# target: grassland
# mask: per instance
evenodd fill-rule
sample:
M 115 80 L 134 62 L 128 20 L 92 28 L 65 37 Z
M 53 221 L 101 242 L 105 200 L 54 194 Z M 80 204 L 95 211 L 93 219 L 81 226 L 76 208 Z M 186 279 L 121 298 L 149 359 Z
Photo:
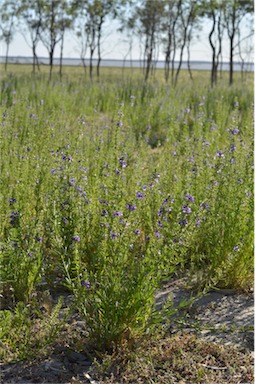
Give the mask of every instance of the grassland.
M 161 325 L 172 312 L 171 300 L 159 313 L 154 309 L 154 295 L 163 280 L 175 276 L 184 275 L 198 291 L 216 287 L 249 291 L 253 284 L 253 104 L 252 75 L 247 75 L 245 82 L 238 78 L 234 87 L 228 87 L 226 74 L 215 89 L 209 88 L 209 72 L 194 72 L 194 82 L 184 71 L 176 88 L 163 82 L 163 72 L 158 71 L 151 81 L 144 85 L 139 70 L 102 69 L 100 81 L 90 82 L 81 68 L 65 68 L 62 79 L 55 73 L 48 83 L 47 67 L 43 67 L 40 74 L 31 75 L 30 66 L 10 66 L 6 74 L 2 71 L 0 92 L 1 134 L 0 244 L 2 308 L 0 315 L 0 328 L 2 343 L 2 358 L 7 361 L 31 358 L 35 351 L 42 351 L 59 337 L 61 328 L 57 319 L 62 303 L 61 299 L 48 316 L 43 310 L 45 297 L 64 287 L 74 298 L 69 312 L 77 311 L 87 326 L 83 342 L 99 351 L 110 351 L 132 340 L 141 340 L 145 334 L 156 335 Z M 32 337 L 35 325 L 40 322 L 40 337 Z

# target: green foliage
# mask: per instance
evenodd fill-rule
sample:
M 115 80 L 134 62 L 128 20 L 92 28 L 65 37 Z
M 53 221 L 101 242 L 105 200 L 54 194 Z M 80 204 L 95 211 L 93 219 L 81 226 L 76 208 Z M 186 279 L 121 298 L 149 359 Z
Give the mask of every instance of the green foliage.
M 76 307 L 84 318 L 88 336 L 99 349 L 110 349 L 113 345 L 131 337 L 140 336 L 152 328 L 163 314 L 156 316 L 154 309 L 154 293 L 162 280 L 179 273 L 186 273 L 202 287 L 215 286 L 248 289 L 252 285 L 253 195 L 252 170 L 253 153 L 252 112 L 252 92 L 249 87 L 228 89 L 223 86 L 211 90 L 202 79 L 195 88 L 188 86 L 185 80 L 175 89 L 163 86 L 160 80 L 145 85 L 136 80 L 122 81 L 117 72 L 115 81 L 109 74 L 99 83 L 87 83 L 78 74 L 64 78 L 62 82 L 46 83 L 44 76 L 10 76 L 2 80 L 0 92 L 2 96 L 0 108 L 2 117 L 0 148 L 1 153 L 0 236 L 1 286 L 4 310 L 8 310 L 21 302 L 30 303 L 39 283 L 46 283 L 53 291 L 56 284 L 66 285 L 74 294 Z M 171 313 L 171 304 L 165 309 Z

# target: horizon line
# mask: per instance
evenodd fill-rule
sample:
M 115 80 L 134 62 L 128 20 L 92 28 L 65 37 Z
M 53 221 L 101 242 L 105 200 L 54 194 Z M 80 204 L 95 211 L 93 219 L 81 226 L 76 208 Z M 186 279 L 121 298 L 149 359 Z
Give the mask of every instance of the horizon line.
M 101 58 L 100 60 L 102 61 L 106 61 L 123 62 L 123 61 L 130 62 L 143 62 L 147 60 L 142 59 L 127 59 L 123 58 L 123 59 L 102 58 Z M 212 62 L 213 61 L 199 60 L 182 60 L 183 63 L 202 63 L 211 64 Z M 12 55 L 9 55 L 7 59 L 21 58 L 28 59 L 33 59 L 33 56 Z M 83 60 L 90 61 L 90 58 L 72 57 L 62 57 L 62 60 Z M 39 59 L 49 60 L 49 56 L 37 56 L 38 60 Z M 244 62 L 245 65 L 254 65 L 254 61 L 250 61 L 248 62 Z M 161 59 L 159 60 L 152 60 L 152 62 L 164 62 L 166 61 Z M 222 61 L 221 64 L 228 64 L 231 62 L 227 61 Z M 242 64 L 242 62 L 240 61 L 235 61 L 232 63 L 237 64 Z M 0 59 L 4 59 L 7 57 L 4 55 L 0 55 Z M 60 57 L 54 57 L 53 60 L 60 60 Z M 97 58 L 93 58 L 92 61 L 96 61 L 99 59 Z M 174 63 L 179 63 L 179 61 L 174 59 Z

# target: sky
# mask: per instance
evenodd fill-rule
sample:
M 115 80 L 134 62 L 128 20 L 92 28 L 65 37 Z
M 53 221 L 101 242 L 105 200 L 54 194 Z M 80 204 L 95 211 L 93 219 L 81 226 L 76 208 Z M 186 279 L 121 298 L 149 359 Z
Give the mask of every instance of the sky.
M 116 33 L 117 26 L 116 21 L 113 21 L 106 29 L 102 52 L 103 59 L 116 59 L 123 60 L 127 54 L 129 46 L 128 41 L 125 42 L 125 35 L 121 35 L 120 33 Z M 211 50 L 208 39 L 208 32 L 210 28 L 210 23 L 206 22 L 203 26 L 202 30 L 195 39 L 191 47 L 191 61 L 211 61 Z M 10 46 L 9 56 L 24 56 L 31 57 L 32 53 L 31 49 L 25 40 L 23 35 L 18 30 L 14 37 L 14 39 Z M 68 32 L 65 37 L 64 52 L 64 58 L 79 58 L 79 43 L 73 32 Z M 139 41 L 133 43 L 132 60 L 139 60 L 141 55 L 139 47 Z M 38 43 L 37 54 L 40 57 L 48 57 L 48 52 L 42 43 Z M 225 45 L 223 53 L 223 61 L 228 61 L 229 54 L 227 41 L 225 39 Z M 5 44 L 1 40 L 0 45 L 0 55 L 4 57 L 6 48 Z M 60 50 L 57 45 L 55 52 L 54 57 L 59 57 Z M 163 52 L 159 56 L 159 60 L 164 60 Z M 183 58 L 185 61 L 187 57 L 186 51 Z M 246 60 L 249 61 L 253 61 L 253 56 Z M 130 55 L 126 58 L 130 61 Z

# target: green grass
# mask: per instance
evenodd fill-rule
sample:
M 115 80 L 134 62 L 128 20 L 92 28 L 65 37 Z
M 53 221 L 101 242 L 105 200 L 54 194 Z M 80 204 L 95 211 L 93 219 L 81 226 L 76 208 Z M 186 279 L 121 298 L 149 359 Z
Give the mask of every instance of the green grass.
M 232 88 L 228 88 L 226 73 L 216 89 L 209 88 L 209 72 L 194 72 L 194 82 L 183 72 L 178 86 L 174 88 L 164 83 L 161 71 L 148 84 L 144 84 L 139 70 L 102 69 L 101 79 L 91 83 L 80 68 L 65 68 L 61 82 L 55 72 L 52 82 L 48 82 L 48 67 L 42 67 L 42 73 L 31 76 L 31 66 L 10 65 L 7 74 L 2 73 L 0 89 L 1 136 L 0 243 L 2 311 L 3 325 L 15 309 L 31 305 L 38 317 L 39 310 L 33 297 L 44 287 L 53 294 L 57 286 L 65 286 L 75 296 L 75 307 L 86 322 L 88 338 L 99 350 L 110 350 L 131 334 L 138 338 L 147 332 L 155 332 L 155 326 L 172 313 L 170 301 L 160 314 L 154 310 L 154 294 L 163 279 L 184 273 L 199 290 L 214 287 L 249 290 L 253 283 L 253 105 L 252 76 L 248 75 L 245 85 L 236 75 L 236 83 Z M 4 332 L 3 343 L 16 350 L 8 335 Z

